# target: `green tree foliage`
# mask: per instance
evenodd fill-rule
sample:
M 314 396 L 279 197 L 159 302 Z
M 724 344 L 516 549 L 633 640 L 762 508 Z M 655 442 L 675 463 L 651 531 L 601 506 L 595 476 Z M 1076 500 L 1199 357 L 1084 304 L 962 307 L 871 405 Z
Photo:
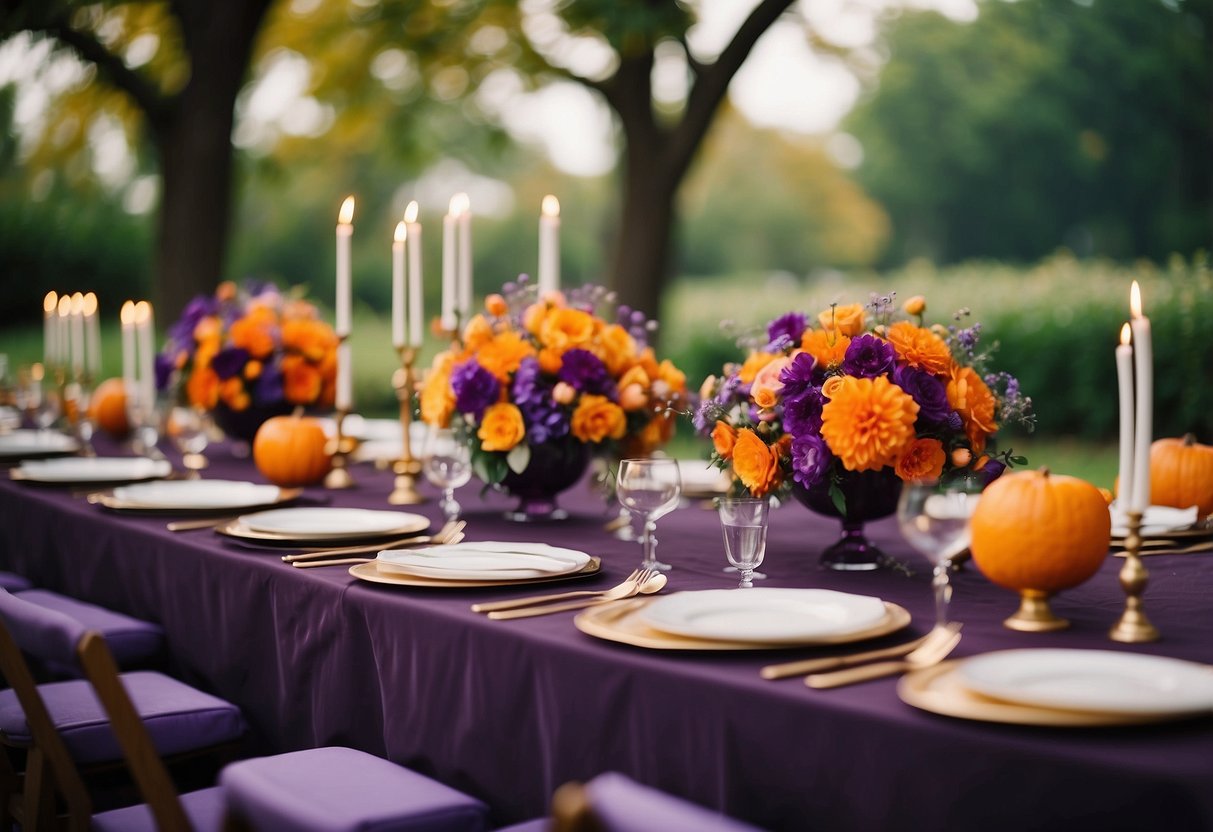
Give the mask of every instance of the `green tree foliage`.
M 885 34 L 889 56 L 874 90 L 846 122 L 865 149 L 859 180 L 889 210 L 895 232 L 890 261 L 921 255 L 949 262 L 973 256 L 1032 259 L 1065 244 L 1081 254 L 1162 259 L 1172 251 L 1188 252 L 1211 243 L 1210 204 L 1213 199 L 1213 132 L 1209 105 L 1213 97 L 1213 23 L 1210 0 L 985 0 L 975 23 L 957 23 L 930 12 L 907 13 L 890 23 Z

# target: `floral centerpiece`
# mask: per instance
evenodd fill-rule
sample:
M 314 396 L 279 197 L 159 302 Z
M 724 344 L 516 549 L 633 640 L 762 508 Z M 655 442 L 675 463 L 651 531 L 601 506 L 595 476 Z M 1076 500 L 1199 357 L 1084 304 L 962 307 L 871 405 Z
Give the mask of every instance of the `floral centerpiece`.
M 213 413 L 224 432 L 249 441 L 265 418 L 287 412 L 296 406 L 330 408 L 334 400 L 336 376 L 336 349 L 339 342 L 330 326 L 319 319 L 315 305 L 294 296 L 284 295 L 272 284 L 248 282 L 241 290 L 232 282 L 223 282 L 212 296 L 199 296 L 190 301 L 180 317 L 168 330 L 167 341 L 156 362 L 157 386 L 162 390 L 176 387 L 186 403 Z
M 898 311 L 893 296 L 874 296 L 869 304 L 832 305 L 811 320 L 801 313 L 789 313 L 771 321 L 764 334 L 739 342 L 749 352 L 743 363 L 726 365 L 723 375 L 705 380 L 694 422 L 698 431 L 713 440 L 713 463 L 734 473 L 734 490 L 756 496 L 788 491 L 814 510 L 843 517 L 844 537 L 822 560 L 834 568 L 874 568 L 882 556 L 862 535 L 862 521 L 893 513 L 902 481 L 970 476 L 992 481 L 1009 465 L 1027 462 L 1009 451 L 995 452 L 992 441 L 1001 423 L 1014 420 L 1031 426 L 1030 399 L 1021 395 L 1016 378 L 989 369 L 990 351 L 979 347 L 980 325 L 960 326 L 968 311 L 958 312 L 954 326 L 924 326 L 925 299 L 914 296 Z
M 642 313 L 614 304 L 614 296 L 601 287 L 589 285 L 564 294 L 550 293 L 541 299 L 525 275 L 487 298 L 484 312 L 469 318 L 456 344 L 436 356 L 420 391 L 421 418 L 430 425 L 457 428 L 469 443 L 474 472 L 487 484 L 502 487 L 521 500 L 516 519 L 539 519 L 556 515 L 555 494 L 578 481 L 592 454 L 647 455 L 669 439 L 676 425 L 672 406 L 686 396 L 686 376 L 669 361 L 658 361 L 646 337 L 657 326 Z

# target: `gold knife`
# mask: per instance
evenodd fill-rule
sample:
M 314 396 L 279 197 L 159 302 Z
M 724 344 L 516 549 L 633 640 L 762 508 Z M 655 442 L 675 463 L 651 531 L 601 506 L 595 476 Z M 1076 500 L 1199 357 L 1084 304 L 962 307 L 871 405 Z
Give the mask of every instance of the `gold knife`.
M 775 680 L 852 666 L 878 660 L 901 657 L 921 645 L 928 637 L 925 635 L 912 641 L 897 645 L 848 655 L 803 660 L 765 666 L 760 672 L 762 679 Z

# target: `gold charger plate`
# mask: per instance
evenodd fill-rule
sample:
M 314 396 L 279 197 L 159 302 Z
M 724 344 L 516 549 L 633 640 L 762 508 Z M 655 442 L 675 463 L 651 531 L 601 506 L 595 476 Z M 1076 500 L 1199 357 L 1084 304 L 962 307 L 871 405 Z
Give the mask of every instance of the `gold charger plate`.
M 396 571 L 380 570 L 376 561 L 350 566 L 349 574 L 360 580 L 377 583 L 401 586 L 458 589 L 507 586 L 523 586 L 589 577 L 598 573 L 601 568 L 601 558 L 592 557 L 583 568 L 575 572 L 548 577 L 510 580 L 485 580 L 467 581 L 430 578 L 406 574 Z
M 273 502 L 246 506 L 208 507 L 201 508 L 181 507 L 158 507 L 116 499 L 111 490 L 98 491 L 87 495 L 88 502 L 115 511 L 144 514 L 190 516 L 227 515 L 237 511 L 243 513 L 281 506 L 297 500 L 303 493 L 303 488 L 280 488 L 278 499 Z
M 376 540 L 389 541 L 421 533 L 430 527 L 430 520 L 420 515 L 412 515 L 416 519 L 396 529 L 380 534 L 369 535 L 365 533 L 357 533 L 350 535 L 336 534 L 325 537 L 301 537 L 284 534 L 254 530 L 244 525 L 237 519 L 216 526 L 214 531 L 218 534 L 238 540 L 258 543 L 265 545 L 278 545 L 310 548 L 342 543 L 374 545 Z
M 716 651 L 763 650 L 857 642 L 890 634 L 909 625 L 910 613 L 901 606 L 885 601 L 887 615 L 881 622 L 865 630 L 830 638 L 824 638 L 801 644 L 740 642 L 694 638 L 666 633 L 650 627 L 637 614 L 654 599 L 637 599 L 621 604 L 608 604 L 592 608 L 574 617 L 574 625 L 584 633 L 594 637 L 649 649 L 667 650 Z
M 897 689 L 900 700 L 912 706 L 933 713 L 963 719 L 1021 725 L 1064 727 L 1099 727 L 1154 723 L 1192 717 L 1192 714 L 1127 714 L 1103 712 L 1069 711 L 1008 702 L 978 694 L 963 686 L 956 671 L 963 660 L 952 660 L 905 675 L 899 682 Z

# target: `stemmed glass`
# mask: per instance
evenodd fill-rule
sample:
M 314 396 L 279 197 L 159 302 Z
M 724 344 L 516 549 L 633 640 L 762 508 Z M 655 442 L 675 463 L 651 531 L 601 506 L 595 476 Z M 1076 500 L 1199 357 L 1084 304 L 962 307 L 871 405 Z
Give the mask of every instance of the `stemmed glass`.
M 949 582 L 950 560 L 968 548 L 971 537 L 969 521 L 976 507 L 982 487 L 981 482 L 971 479 L 961 478 L 948 481 L 931 480 L 906 483 L 903 487 L 897 510 L 898 521 L 903 535 L 912 546 L 933 563 L 933 586 L 935 599 L 937 629 L 947 624 L 951 587 Z
M 755 571 L 764 560 L 769 514 L 769 503 L 767 499 L 745 498 L 722 498 L 719 502 L 719 513 L 727 560 L 743 576 L 737 588 L 752 588 Z
M 423 471 L 428 481 L 443 490 L 444 496 L 440 506 L 446 520 L 450 522 L 458 519 L 462 508 L 454 496 L 454 490 L 468 482 L 472 472 L 469 446 L 454 429 L 432 427 L 427 434 Z
M 681 491 L 681 481 L 677 460 L 665 458 L 642 458 L 621 460 L 616 485 L 617 498 L 623 506 L 643 521 L 642 545 L 644 554 L 641 568 L 668 571 L 672 567 L 656 560 L 655 553 L 656 540 L 654 536 L 657 520 L 677 507 Z
M 169 409 L 166 421 L 165 432 L 182 455 L 182 465 L 188 470 L 187 479 L 197 479 L 201 477 L 200 471 L 208 466 L 208 461 L 203 453 L 208 445 L 208 438 L 205 412 L 197 407 L 178 406 Z

